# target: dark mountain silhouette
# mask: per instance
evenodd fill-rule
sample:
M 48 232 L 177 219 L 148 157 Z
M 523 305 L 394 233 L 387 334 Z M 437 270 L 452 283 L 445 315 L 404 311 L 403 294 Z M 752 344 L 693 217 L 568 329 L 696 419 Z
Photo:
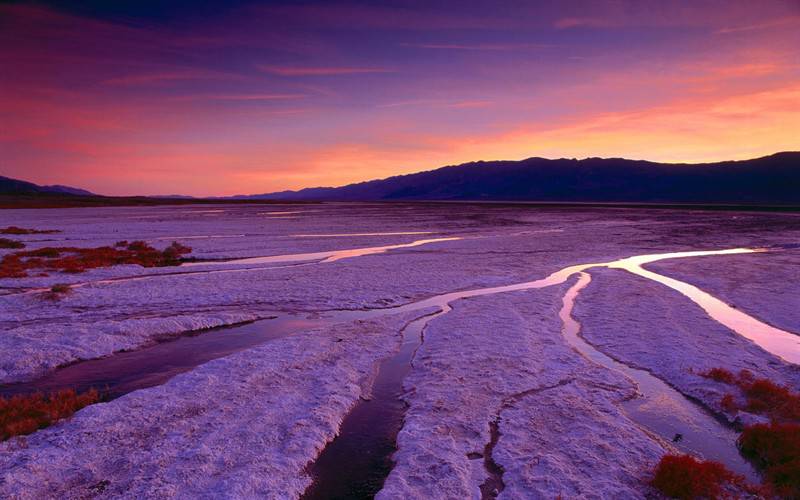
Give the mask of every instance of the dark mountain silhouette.
M 582 160 L 531 158 L 519 161 L 481 161 L 440 168 L 435 170 L 348 185 L 336 188 L 324 187 L 238 197 L 234 199 L 307 200 L 470 200 L 617 203 L 778 204 L 800 204 L 800 152 L 785 152 L 751 160 L 698 164 L 672 164 L 612 158 L 591 158 Z
M 85 190 L 61 185 L 42 186 L 29 182 L 0 176 L 0 194 L 9 195 L 28 195 L 43 194 L 47 193 L 52 194 L 82 196 L 96 196 L 95 194 Z
M 50 192 L 83 196 L 95 196 L 95 194 L 89 191 L 82 189 L 68 186 L 60 185 L 48 185 L 46 186 L 41 186 L 45 191 Z

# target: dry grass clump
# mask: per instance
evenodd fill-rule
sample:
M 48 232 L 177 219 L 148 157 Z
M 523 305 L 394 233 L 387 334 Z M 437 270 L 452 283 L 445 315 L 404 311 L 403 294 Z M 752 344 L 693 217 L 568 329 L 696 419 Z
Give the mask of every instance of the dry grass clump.
M 21 242 L 5 238 L 0 238 L 0 249 L 20 249 L 25 247 L 25 244 Z
M 5 228 L 0 228 L 0 234 L 26 235 L 33 234 L 52 234 L 59 233 L 62 231 L 56 230 L 42 230 L 21 228 L 16 226 L 9 226 Z
M 7 398 L 0 397 L 0 441 L 6 440 L 14 436 L 29 434 L 51 425 L 55 422 L 70 416 L 82 408 L 100 401 L 99 393 L 93 389 L 78 395 L 74 390 L 69 389 L 46 395 L 39 393 L 28 395 L 18 395 Z
M 80 273 L 90 269 L 125 264 L 135 264 L 145 267 L 154 267 L 171 266 L 180 264 L 184 255 L 191 252 L 191 248 L 174 242 L 161 252 L 142 241 L 129 242 L 120 242 L 114 247 L 107 246 L 95 248 L 57 247 L 47 247 L 29 251 L 20 251 L 4 256 L 0 263 L 0 278 L 19 278 L 28 276 L 29 270 L 50 271 L 58 271 L 66 273 Z
M 668 454 L 663 457 L 657 466 L 654 476 L 650 483 L 655 488 L 664 495 L 668 497 L 689 500 L 702 498 L 713 499 L 718 498 L 730 489 L 747 489 L 744 478 L 727 470 L 723 464 L 712 461 L 700 461 L 689 455 L 678 455 Z

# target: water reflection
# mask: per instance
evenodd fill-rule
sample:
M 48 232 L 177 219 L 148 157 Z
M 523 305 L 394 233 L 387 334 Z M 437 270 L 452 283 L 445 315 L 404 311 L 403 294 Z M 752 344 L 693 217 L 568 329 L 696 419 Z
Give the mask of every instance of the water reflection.
M 642 265 L 665 259 L 718 255 L 727 255 L 763 252 L 763 249 L 737 248 L 717 251 L 702 251 L 671 253 L 637 256 L 619 260 L 608 264 L 607 267 L 622 269 L 637 275 L 660 283 L 679 292 L 703 308 L 710 317 L 740 335 L 754 342 L 767 351 L 791 363 L 800 364 L 800 336 L 771 326 L 731 306 L 693 285 L 644 269 Z
M 391 250 L 415 247 L 432 243 L 460 240 L 460 237 L 447 237 L 417 240 L 411 243 L 349 249 L 307 253 L 279 255 L 238 259 L 222 261 L 202 262 L 193 262 L 182 265 L 187 267 L 194 266 L 244 265 L 251 264 L 264 264 L 284 262 L 319 261 L 327 263 L 347 258 L 383 253 Z
M 753 469 L 740 455 L 735 445 L 737 435 L 734 431 L 723 426 L 710 415 L 686 399 L 683 395 L 649 372 L 631 367 L 615 360 L 596 349 L 580 336 L 580 324 L 571 316 L 575 301 L 580 291 L 591 282 L 590 274 L 581 272 L 578 280 L 565 294 L 559 315 L 562 321 L 564 337 L 571 346 L 591 361 L 609 369 L 623 373 L 636 382 L 641 396 L 623 403 L 623 410 L 633 421 L 658 434 L 668 441 L 678 434 L 683 438 L 673 445 L 685 452 L 691 452 L 704 458 L 721 462 L 734 472 L 745 475 L 748 479 L 757 481 L 758 477 Z

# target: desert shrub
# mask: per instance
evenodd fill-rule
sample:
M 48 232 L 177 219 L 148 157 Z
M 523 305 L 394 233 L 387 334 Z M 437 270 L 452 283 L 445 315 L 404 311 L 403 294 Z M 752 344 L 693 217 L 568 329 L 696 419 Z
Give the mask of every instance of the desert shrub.
M 667 497 L 680 499 L 717 498 L 722 494 L 726 485 L 744 485 L 744 479 L 728 470 L 720 463 L 712 461 L 700 461 L 689 455 L 674 455 L 670 454 L 663 456 L 656 468 L 654 476 L 650 484 Z
M 138 241 L 130 243 L 125 247 L 106 247 L 88 248 L 66 247 L 47 247 L 29 251 L 20 251 L 9 254 L 0 259 L 0 278 L 16 278 L 28 276 L 27 270 L 58 271 L 66 273 L 80 273 L 90 269 L 125 264 L 135 264 L 145 267 L 171 266 L 179 264 L 185 254 L 192 252 L 190 248 L 174 242 L 162 252 L 142 242 Z
M 20 249 L 25 247 L 25 244 L 21 242 L 5 238 L 0 238 L 0 249 Z
M 25 252 L 22 256 L 32 257 L 56 258 L 60 256 L 61 252 L 58 248 L 48 247 L 38 249 Z
M 737 405 L 734 396 L 731 394 L 725 394 L 721 399 L 720 406 L 726 411 L 732 413 L 737 410 Z
M 736 383 L 736 376 L 728 370 L 721 368 L 713 368 L 705 372 L 701 373 L 701 376 L 714 380 L 718 382 L 724 383 L 732 385 Z
M 10 254 L 3 257 L 0 261 L 0 278 L 19 278 L 27 276 L 25 265 L 19 257 L 13 254 Z
M 5 228 L 0 228 L 0 234 L 26 235 L 31 234 L 50 234 L 59 233 L 59 230 L 41 230 L 21 228 L 16 226 L 9 226 Z
M 742 370 L 735 377 L 730 371 L 720 368 L 714 368 L 706 372 L 701 373 L 701 376 L 738 387 L 746 399 L 746 403 L 743 409 L 753 413 L 761 414 L 780 421 L 800 421 L 800 393 L 796 393 L 787 387 L 779 385 L 767 379 L 757 379 L 749 370 Z M 729 394 L 722 398 L 721 406 L 728 411 L 734 411 L 739 408 L 736 404 L 734 396 Z
M 767 415 L 776 420 L 791 421 L 800 421 L 800 394 L 794 393 L 787 387 L 778 385 L 768 379 L 756 379 L 751 382 L 739 384 L 747 400 L 746 409 L 751 412 Z
M 54 284 L 48 291 L 44 293 L 44 298 L 55 301 L 61 299 L 67 294 L 71 292 L 71 288 L 69 284 Z
M 763 472 L 765 481 L 775 495 L 785 498 L 800 498 L 800 424 L 771 422 L 770 424 L 757 424 L 745 427 L 738 440 L 738 445 L 742 454 Z
M 29 434 L 48 426 L 61 419 L 67 418 L 82 408 L 100 400 L 99 393 L 93 389 L 80 394 L 70 389 L 46 395 L 39 393 L 28 395 L 18 395 L 7 398 L 0 397 L 0 442 L 14 436 Z

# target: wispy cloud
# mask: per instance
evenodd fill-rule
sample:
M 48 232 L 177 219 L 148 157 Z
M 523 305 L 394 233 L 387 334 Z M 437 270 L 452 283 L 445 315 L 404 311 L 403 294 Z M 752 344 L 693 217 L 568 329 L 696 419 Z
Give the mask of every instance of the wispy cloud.
M 394 70 L 384 68 L 368 67 L 357 67 L 335 66 L 330 67 L 312 66 L 281 66 L 259 65 L 257 67 L 262 71 L 281 76 L 327 76 L 357 74 L 382 73 L 394 73 Z
M 392 108 L 412 106 L 423 106 L 443 108 L 468 109 L 469 108 L 482 108 L 491 106 L 494 101 L 484 100 L 461 100 L 457 101 L 437 99 L 418 99 L 414 100 L 401 101 L 377 105 L 380 108 Z
M 449 43 L 401 43 L 400 46 L 425 49 L 453 50 L 476 51 L 507 51 L 522 50 L 543 49 L 555 47 L 555 45 L 549 44 L 523 43 L 485 43 L 471 44 Z
M 247 79 L 243 76 L 229 73 L 203 70 L 184 70 L 180 71 L 154 73 L 134 74 L 111 78 L 103 81 L 102 83 L 108 85 L 131 86 L 156 84 L 174 81 L 197 80 L 242 80 Z
M 582 17 L 569 17 L 556 20 L 553 25 L 556 29 L 566 29 L 580 27 L 610 27 L 612 24 L 608 20 L 596 18 Z
M 172 99 L 176 101 L 211 100 L 232 101 L 274 101 L 300 99 L 307 97 L 305 94 L 197 94 L 193 95 L 178 96 Z
M 790 17 L 786 17 L 772 21 L 754 24 L 732 27 L 723 28 L 713 32 L 716 34 L 730 34 L 762 30 L 777 27 L 797 24 L 800 25 L 800 16 L 794 16 Z

